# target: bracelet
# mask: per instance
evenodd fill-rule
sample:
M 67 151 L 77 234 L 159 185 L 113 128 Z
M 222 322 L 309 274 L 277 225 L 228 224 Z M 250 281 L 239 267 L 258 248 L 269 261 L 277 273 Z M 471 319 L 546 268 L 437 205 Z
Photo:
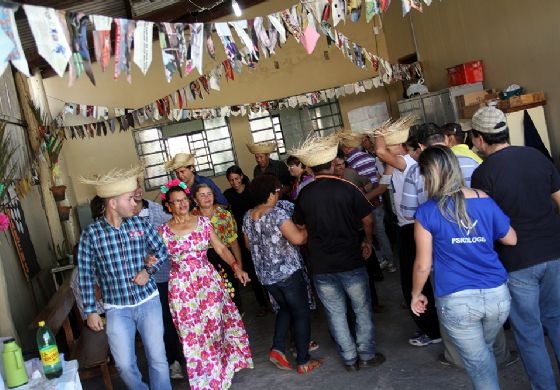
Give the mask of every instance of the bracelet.
M 230 266 L 234 272 L 239 268 L 239 264 L 236 259 Z

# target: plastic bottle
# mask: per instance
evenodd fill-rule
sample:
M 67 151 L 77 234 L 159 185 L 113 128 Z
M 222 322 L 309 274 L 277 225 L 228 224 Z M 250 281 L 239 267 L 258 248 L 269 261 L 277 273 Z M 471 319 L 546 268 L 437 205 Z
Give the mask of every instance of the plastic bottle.
M 44 321 L 38 323 L 39 327 L 36 338 L 44 373 L 47 379 L 53 379 L 61 376 L 63 371 L 56 341 L 50 329 L 46 326 Z

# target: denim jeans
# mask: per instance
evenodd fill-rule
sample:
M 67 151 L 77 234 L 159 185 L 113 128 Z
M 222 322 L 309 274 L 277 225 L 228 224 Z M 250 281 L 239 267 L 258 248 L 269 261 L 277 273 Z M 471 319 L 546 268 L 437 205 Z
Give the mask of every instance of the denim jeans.
M 297 354 L 296 361 L 298 365 L 304 364 L 308 362 L 310 358 L 309 352 L 310 332 L 310 310 L 308 300 L 307 285 L 304 279 L 302 270 L 298 270 L 286 279 L 271 285 L 266 285 L 265 287 L 273 297 L 279 306 L 276 318 L 272 349 L 285 353 L 286 351 L 286 343 L 290 329 L 290 325 L 292 325 L 294 340 Z
M 389 263 L 394 264 L 394 258 L 392 249 L 391 244 L 387 235 L 385 228 L 385 214 L 384 210 L 383 205 L 379 205 L 372 212 L 374 219 L 375 238 L 379 244 L 380 249 L 375 251 L 378 259 L 380 261 L 385 257 Z
M 459 353 L 475 390 L 500 390 L 496 363 L 493 351 L 493 345 L 499 331 L 508 317 L 511 299 L 507 286 L 504 284 L 496 288 L 478 289 L 469 289 L 436 298 L 436 304 L 438 315 L 442 324 Z
M 135 347 L 135 336 L 137 329 L 141 336 L 146 356 L 148 361 L 150 385 L 151 389 L 166 390 L 171 388 L 169 372 L 163 338 L 163 329 L 162 310 L 159 297 L 155 297 L 135 307 L 109 309 L 106 313 L 107 323 L 107 332 L 110 348 L 120 375 L 128 388 L 135 390 L 149 388 L 142 380 L 142 376 L 138 368 Z
M 313 278 L 318 296 L 325 308 L 330 332 L 334 338 L 340 355 L 347 365 L 353 364 L 357 361 L 358 357 L 362 360 L 369 360 L 374 358 L 376 350 L 374 331 L 375 333 L 368 276 L 364 266 L 350 271 L 322 274 L 315 274 Z M 348 297 L 356 319 L 356 335 L 355 340 L 351 334 L 346 316 L 347 308 L 347 297 Z
M 543 328 L 546 330 L 555 353 L 557 364 L 560 356 L 560 259 L 539 264 L 509 273 L 508 285 L 512 298 L 512 303 L 510 316 L 515 339 L 520 353 L 521 358 L 533 389 L 543 390 L 557 389 L 553 368 L 546 346 Z

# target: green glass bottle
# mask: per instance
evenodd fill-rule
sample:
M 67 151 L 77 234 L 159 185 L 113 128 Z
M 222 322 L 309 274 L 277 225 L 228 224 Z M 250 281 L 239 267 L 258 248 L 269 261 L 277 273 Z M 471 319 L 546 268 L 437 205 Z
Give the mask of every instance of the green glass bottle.
M 47 379 L 53 379 L 61 376 L 63 371 L 56 341 L 50 329 L 46 326 L 44 321 L 38 323 L 39 327 L 36 338 L 44 373 Z

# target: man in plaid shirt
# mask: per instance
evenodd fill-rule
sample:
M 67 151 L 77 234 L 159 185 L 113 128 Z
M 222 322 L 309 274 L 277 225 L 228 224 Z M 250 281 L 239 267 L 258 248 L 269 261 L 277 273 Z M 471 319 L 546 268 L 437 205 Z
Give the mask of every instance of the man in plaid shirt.
M 149 367 L 150 389 L 171 389 L 168 367 L 163 340 L 163 329 L 162 310 L 155 281 L 152 276 L 167 258 L 167 249 L 154 227 L 148 222 L 134 215 L 135 206 L 134 193 L 137 187 L 137 179 L 140 169 L 134 169 L 129 171 L 112 171 L 106 175 L 92 180 L 83 179 L 83 183 L 95 185 L 98 196 L 104 199 L 105 210 L 104 217 L 96 220 L 83 231 L 80 240 L 78 253 L 79 281 L 88 326 L 95 331 L 101 331 L 104 325 L 96 310 L 94 292 L 94 277 L 97 276 L 102 291 L 107 322 L 107 334 L 111 351 L 120 374 L 129 389 L 148 389 L 136 364 L 135 341 L 136 330 L 141 335 Z M 147 267 L 144 262 L 149 252 L 159 260 L 153 266 Z

